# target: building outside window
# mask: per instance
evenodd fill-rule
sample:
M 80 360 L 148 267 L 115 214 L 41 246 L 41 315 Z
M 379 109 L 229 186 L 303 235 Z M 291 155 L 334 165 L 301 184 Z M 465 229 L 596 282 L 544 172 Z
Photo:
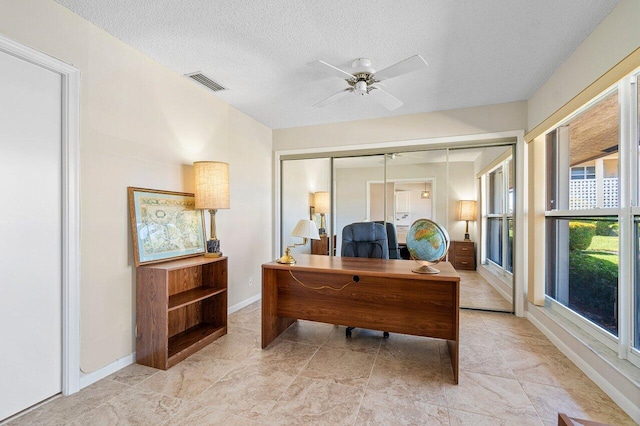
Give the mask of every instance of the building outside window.
M 571 168 L 571 180 L 580 180 L 584 179 L 595 180 L 596 175 L 595 174 L 595 166 L 576 166 Z

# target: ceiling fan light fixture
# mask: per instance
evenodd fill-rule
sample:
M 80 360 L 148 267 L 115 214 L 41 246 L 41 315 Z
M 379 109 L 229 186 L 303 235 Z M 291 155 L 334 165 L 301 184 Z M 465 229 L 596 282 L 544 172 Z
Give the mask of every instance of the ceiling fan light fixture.
M 359 95 L 366 95 L 367 93 L 367 83 L 364 81 L 361 80 L 357 82 L 354 87 L 354 93 L 358 94 Z
M 309 63 L 310 66 L 320 69 L 330 73 L 335 77 L 343 80 L 350 86 L 313 105 L 315 107 L 322 107 L 342 97 L 347 93 L 351 92 L 361 96 L 369 94 L 371 99 L 391 111 L 401 107 L 404 103 L 378 85 L 381 81 L 389 79 L 425 68 L 427 65 L 426 61 L 418 54 L 406 59 L 377 72 L 371 67 L 372 63 L 368 58 L 358 58 L 352 62 L 352 71 L 348 72 L 340 68 L 323 61 L 319 60 Z

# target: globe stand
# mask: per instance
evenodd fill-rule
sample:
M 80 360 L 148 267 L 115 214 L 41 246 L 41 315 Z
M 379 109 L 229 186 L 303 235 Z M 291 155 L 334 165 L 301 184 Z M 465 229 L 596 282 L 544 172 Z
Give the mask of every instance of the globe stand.
M 428 265 L 423 265 L 412 270 L 412 272 L 422 274 L 437 274 L 441 271 Z

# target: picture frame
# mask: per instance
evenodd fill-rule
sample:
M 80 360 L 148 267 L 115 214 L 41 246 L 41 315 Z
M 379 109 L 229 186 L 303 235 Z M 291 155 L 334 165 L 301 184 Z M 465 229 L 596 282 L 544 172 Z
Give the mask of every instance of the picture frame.
M 204 254 L 206 249 L 204 212 L 195 209 L 195 194 L 133 187 L 128 187 L 128 195 L 130 219 L 134 256 L 136 266 L 161 262 L 169 260 L 196 256 Z

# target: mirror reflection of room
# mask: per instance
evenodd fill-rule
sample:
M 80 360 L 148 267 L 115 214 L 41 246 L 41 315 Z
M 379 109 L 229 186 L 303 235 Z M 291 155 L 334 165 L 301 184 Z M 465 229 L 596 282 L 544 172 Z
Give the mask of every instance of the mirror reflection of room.
M 298 221 L 306 215 L 316 223 L 321 238 L 291 249 L 293 253 L 303 253 L 340 256 L 342 247 L 342 232 L 345 226 L 359 222 L 380 222 L 395 229 L 399 259 L 411 261 L 405 238 L 411 224 L 418 219 L 431 219 L 447 229 L 451 240 L 447 259 L 461 276 L 460 307 L 465 308 L 509 312 L 513 311 L 513 278 L 512 255 L 513 239 L 514 173 L 512 157 L 512 145 L 413 151 L 343 157 L 286 160 L 282 161 L 282 247 L 300 241 L 290 234 Z

